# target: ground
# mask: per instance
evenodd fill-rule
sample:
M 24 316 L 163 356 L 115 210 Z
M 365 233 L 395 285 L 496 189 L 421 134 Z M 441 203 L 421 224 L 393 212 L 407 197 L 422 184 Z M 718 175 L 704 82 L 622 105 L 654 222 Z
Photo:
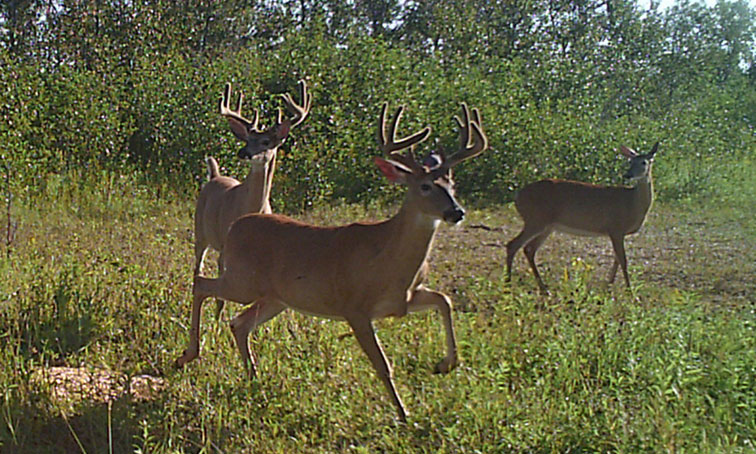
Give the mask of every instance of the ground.
M 553 234 L 538 253 L 538 263 L 552 296 L 542 297 L 521 252 L 517 255 L 512 284 L 504 282 L 505 245 L 522 227 L 511 204 L 469 210 L 464 224 L 440 227 L 432 254 L 427 286 L 448 293 L 452 301 L 462 364 L 447 376 L 432 375 L 433 366 L 443 355 L 443 333 L 437 315 L 431 312 L 377 322 L 378 335 L 394 368 L 395 383 L 411 415 L 408 427 L 398 426 L 379 380 L 345 324 L 287 312 L 262 327 L 251 339 L 261 369 L 257 381 L 246 381 L 226 324 L 215 319 L 211 303 L 204 308 L 201 357 L 178 371 L 173 365 L 186 344 L 193 259 L 190 203 L 134 198 L 104 205 L 99 201 L 34 208 L 21 216 L 14 247 L 0 265 L 8 279 L 0 283 L 0 322 L 8 328 L 0 336 L 0 388 L 6 390 L 1 405 L 0 447 L 2 452 L 244 452 L 460 452 L 673 451 L 701 446 L 750 449 L 756 436 L 756 351 L 752 308 L 756 302 L 755 223 L 747 206 L 730 204 L 656 203 L 641 231 L 625 239 L 634 294 L 628 293 L 621 278 L 609 287 L 605 282 L 613 257 L 608 239 Z M 357 220 L 385 218 L 397 209 L 348 205 L 322 208 L 296 216 L 310 222 L 332 225 Z M 225 318 L 241 310 L 237 304 L 227 304 Z M 209 257 L 205 273 L 215 274 L 213 255 Z

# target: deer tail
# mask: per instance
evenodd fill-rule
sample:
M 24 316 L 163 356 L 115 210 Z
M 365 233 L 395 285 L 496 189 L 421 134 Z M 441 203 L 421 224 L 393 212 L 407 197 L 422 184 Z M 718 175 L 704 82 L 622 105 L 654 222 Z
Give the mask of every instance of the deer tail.
M 206 160 L 208 175 L 208 180 L 211 180 L 219 176 L 220 176 L 218 162 L 211 156 L 207 156 Z

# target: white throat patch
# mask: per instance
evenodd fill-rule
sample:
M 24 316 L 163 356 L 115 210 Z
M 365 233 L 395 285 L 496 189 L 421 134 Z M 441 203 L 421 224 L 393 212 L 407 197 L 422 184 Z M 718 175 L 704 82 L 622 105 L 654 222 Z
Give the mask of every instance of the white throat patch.
M 441 219 L 431 216 L 426 215 L 421 213 L 418 213 L 415 218 L 415 222 L 418 227 L 423 227 L 436 230 L 441 222 Z

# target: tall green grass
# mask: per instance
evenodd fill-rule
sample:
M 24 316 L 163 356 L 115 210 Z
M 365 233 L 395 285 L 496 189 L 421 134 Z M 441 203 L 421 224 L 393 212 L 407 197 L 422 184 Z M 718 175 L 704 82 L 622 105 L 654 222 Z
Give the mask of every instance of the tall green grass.
M 105 177 L 79 184 L 51 179 L 43 196 L 13 207 L 19 230 L 9 252 L 0 258 L 0 452 L 12 452 L 397 452 L 749 452 L 756 448 L 756 319 L 753 295 L 723 304 L 704 293 L 676 288 L 674 281 L 645 279 L 642 266 L 666 270 L 665 251 L 651 237 L 665 228 L 665 216 L 655 216 L 633 243 L 657 251 L 650 266 L 631 260 L 635 297 L 622 288 L 596 285 L 599 267 L 588 260 L 572 260 L 547 271 L 553 297 L 541 298 L 531 277 L 520 268 L 511 284 L 503 282 L 501 272 L 480 272 L 502 258 L 501 242 L 482 242 L 472 228 L 442 229 L 437 242 L 454 246 L 451 268 L 444 263 L 451 257 L 434 254 L 430 284 L 448 293 L 456 303 L 455 320 L 463 364 L 447 376 L 432 375 L 433 365 L 445 353 L 439 317 L 430 313 L 377 322 L 378 334 L 394 367 L 396 383 L 410 413 L 408 425 L 399 425 L 379 380 L 345 324 L 287 312 L 262 327 L 251 339 L 261 367 L 257 381 L 246 381 L 226 324 L 204 311 L 201 357 L 180 371 L 172 366 L 187 342 L 192 262 L 192 197 L 158 197 L 132 177 Z M 165 379 L 165 387 L 152 399 L 140 400 L 124 394 L 109 405 L 94 398 L 56 398 L 51 385 L 33 379 L 40 370 L 60 365 L 114 371 L 129 377 L 147 374 Z M 719 196 L 709 202 L 657 202 L 655 213 L 675 212 L 675 222 L 723 219 L 742 207 L 754 185 L 744 184 L 741 189 L 717 188 Z M 377 206 L 321 207 L 301 217 L 330 225 L 363 216 L 382 218 L 394 210 Z M 491 207 L 471 213 L 468 227 L 484 219 L 515 231 L 520 225 L 508 210 Z M 712 221 L 710 234 L 728 233 L 729 223 Z M 753 247 L 756 231 L 745 228 L 745 247 Z M 557 262 L 545 246 L 540 261 Z M 745 265 L 753 256 L 732 257 Z

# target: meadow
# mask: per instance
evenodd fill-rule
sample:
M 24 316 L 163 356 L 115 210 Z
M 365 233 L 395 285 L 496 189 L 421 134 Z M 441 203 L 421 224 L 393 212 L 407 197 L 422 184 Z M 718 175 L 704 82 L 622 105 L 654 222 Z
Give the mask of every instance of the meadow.
M 193 195 L 157 192 L 131 175 L 113 175 L 96 180 L 69 175 L 49 178 L 43 193 L 10 207 L 15 236 L 0 258 L 0 390 L 0 450 L 4 453 L 49 452 L 213 452 L 406 452 L 479 453 L 504 452 L 753 452 L 756 439 L 756 293 L 754 249 L 756 242 L 756 175 L 747 161 L 710 172 L 730 182 L 701 197 L 656 201 L 641 233 L 627 238 L 632 293 L 619 280 L 609 287 L 605 281 L 612 258 L 609 241 L 554 234 L 539 252 L 539 262 L 551 296 L 541 296 L 521 254 L 516 258 L 513 282 L 504 282 L 505 244 L 522 225 L 511 203 L 478 205 L 460 195 L 469 215 L 461 226 L 441 228 L 432 253 L 429 286 L 451 295 L 462 364 L 448 375 L 432 375 L 434 363 L 443 356 L 443 331 L 437 313 L 423 313 L 377 322 L 377 331 L 394 369 L 395 382 L 410 414 L 407 425 L 398 423 L 385 391 L 346 324 L 285 312 L 251 336 L 260 369 L 257 380 L 247 381 L 226 322 L 241 307 L 229 303 L 218 321 L 209 302 L 204 309 L 201 357 L 178 371 L 173 364 L 187 342 L 191 288 Z M 324 204 L 294 216 L 327 225 L 390 216 L 397 208 L 394 204 Z
M 293 0 L 0 2 L 0 453 L 588 453 L 732 453 L 756 451 L 756 220 L 756 11 L 742 0 L 650 2 L 632 0 L 528 1 L 455 0 L 342 2 Z M 298 80 L 304 80 L 313 96 L 311 113 L 279 150 L 271 200 L 273 211 L 323 225 L 387 218 L 397 210 L 404 190 L 380 177 L 371 160 L 377 153 L 375 127 L 382 103 L 408 106 L 399 135 L 431 125 L 434 133 L 418 153 L 454 149 L 458 139 L 453 117 L 462 102 L 479 109 L 489 144 L 484 155 L 456 167 L 457 197 L 469 212 L 462 225 L 440 227 L 430 259 L 429 286 L 451 296 L 461 364 L 448 375 L 433 375 L 433 367 L 446 351 L 440 317 L 431 311 L 375 323 L 394 371 L 394 381 L 409 413 L 407 425 L 399 423 L 388 395 L 346 324 L 285 312 L 250 337 L 260 365 L 256 381 L 246 379 L 227 323 L 242 307 L 230 303 L 217 318 L 212 300 L 204 306 L 200 357 L 180 370 L 174 364 L 187 345 L 194 257 L 193 210 L 206 171 L 204 157 L 214 155 L 225 173 L 243 179 L 250 165 L 237 159 L 239 146 L 217 106 L 226 83 L 245 96 L 243 115 L 260 111 L 261 126 L 272 125 L 283 94 L 295 95 Z M 523 225 L 510 202 L 517 190 L 543 177 L 619 185 L 625 164 L 616 151 L 622 144 L 646 153 L 657 140 L 660 146 L 653 173 L 657 199 L 640 233 L 626 238 L 632 288 L 605 282 L 613 258 L 609 239 L 553 235 L 538 252 L 539 267 L 551 294 L 542 296 L 522 254 L 517 257 L 512 282 L 505 282 L 506 244 Z M 213 255 L 203 272 L 215 276 Z

